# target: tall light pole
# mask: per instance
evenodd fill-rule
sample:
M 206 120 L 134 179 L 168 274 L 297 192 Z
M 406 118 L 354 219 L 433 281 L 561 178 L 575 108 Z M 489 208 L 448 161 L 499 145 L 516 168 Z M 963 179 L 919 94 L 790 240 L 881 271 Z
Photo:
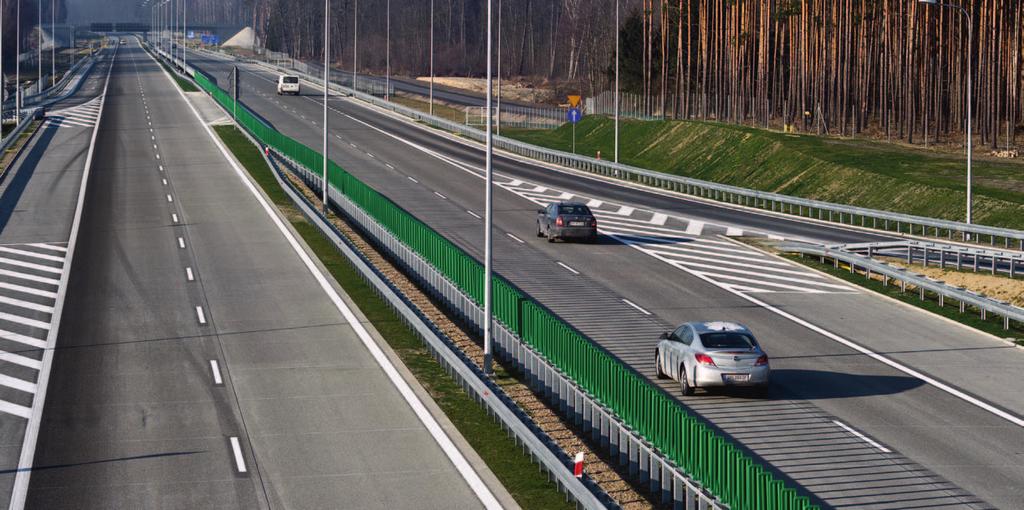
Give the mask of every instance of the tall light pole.
M 615 67 L 614 100 L 614 162 L 619 163 L 619 96 L 620 92 L 619 87 L 619 66 L 620 38 L 619 34 L 620 30 L 619 17 L 620 12 L 618 0 L 616 0 L 615 9 L 615 28 L 614 32 L 615 42 Z
M 941 7 L 956 9 L 964 18 L 967 23 L 968 36 L 967 59 L 968 57 L 966 87 L 966 146 L 967 168 L 967 184 L 966 189 L 967 197 L 966 224 L 972 224 L 973 195 L 972 190 L 972 100 L 973 40 L 973 23 L 971 14 L 965 8 L 956 4 L 940 3 L 936 0 L 919 0 L 920 3 Z
M 183 4 L 183 17 L 182 40 L 182 63 L 183 71 L 188 75 L 186 68 L 187 56 L 186 52 L 187 46 L 187 6 L 188 0 L 182 0 Z
M 41 75 L 42 63 L 41 59 L 42 53 L 42 4 L 41 0 L 38 4 L 37 38 L 37 75 L 36 92 L 39 93 L 42 91 Z
M 500 135 L 501 117 L 501 98 L 502 94 L 501 89 L 501 65 L 502 61 L 501 56 L 501 50 L 502 4 L 501 0 L 498 0 L 497 31 L 497 94 L 496 117 L 496 132 L 499 137 Z
M 947 7 L 959 11 L 967 21 L 967 223 L 972 224 L 972 211 L 974 208 L 974 198 L 971 187 L 972 176 L 971 169 L 971 146 L 974 140 L 971 137 L 971 104 L 973 97 L 973 91 L 971 87 L 971 75 L 974 70 L 974 23 L 970 12 L 963 7 L 955 4 L 947 3 L 940 3 L 936 0 L 918 0 L 919 2 L 940 7 Z
M 429 102 L 429 114 L 434 115 L 434 103 L 433 99 L 434 95 L 434 0 L 430 0 L 430 16 L 429 45 L 430 61 Z
M 483 372 L 489 376 L 492 372 L 492 339 L 492 226 L 493 222 L 492 191 L 493 174 L 492 169 L 492 58 L 492 0 L 487 0 L 487 40 L 486 49 L 487 53 L 486 62 L 487 67 L 486 76 L 487 80 L 486 107 L 486 151 L 485 166 L 486 180 L 485 203 L 485 260 L 484 283 L 484 349 Z
M 325 0 L 324 31 L 324 85 L 323 108 L 323 170 L 322 193 L 322 211 L 325 218 L 327 217 L 328 205 L 328 188 L 329 184 L 328 177 L 329 160 L 328 153 L 328 106 L 329 74 L 330 70 L 329 59 L 330 52 L 329 41 L 329 28 L 330 0 Z
M 20 0 L 16 0 L 16 69 L 15 92 L 16 114 L 16 121 L 20 121 L 21 98 L 20 75 L 20 7 L 21 3 Z
M 355 0 L 353 10 L 354 32 L 353 60 L 352 83 L 353 92 L 357 91 L 356 90 L 357 56 L 358 56 L 358 0 Z
M 390 100 L 389 92 L 390 78 L 390 0 L 387 0 L 386 5 L 386 70 L 385 93 L 384 93 L 386 102 Z
M 55 86 L 55 50 L 56 44 L 55 21 L 55 0 L 51 0 L 51 37 L 52 41 L 51 48 L 51 87 Z

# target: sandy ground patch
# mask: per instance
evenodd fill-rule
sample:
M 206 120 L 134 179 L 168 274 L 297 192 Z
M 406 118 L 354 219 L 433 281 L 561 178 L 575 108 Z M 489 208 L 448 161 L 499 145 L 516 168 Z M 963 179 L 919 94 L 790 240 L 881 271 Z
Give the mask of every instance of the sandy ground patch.
M 510 80 L 503 80 L 501 90 L 503 98 L 514 101 L 533 103 L 544 103 L 549 101 L 553 95 L 552 89 L 534 87 Z M 482 94 L 486 92 L 486 79 L 482 78 L 452 77 L 434 77 L 435 84 L 471 91 Z M 418 77 L 417 80 L 429 83 L 430 79 L 428 75 L 427 77 Z

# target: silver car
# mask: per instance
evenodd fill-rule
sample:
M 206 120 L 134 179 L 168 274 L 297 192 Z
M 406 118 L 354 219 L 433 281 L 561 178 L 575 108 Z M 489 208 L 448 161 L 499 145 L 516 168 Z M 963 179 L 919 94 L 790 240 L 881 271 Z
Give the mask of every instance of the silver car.
M 767 354 L 762 349 L 749 329 L 741 324 L 729 322 L 691 322 L 683 324 L 673 331 L 662 333 L 656 349 L 656 370 L 658 378 L 670 378 L 679 382 L 683 395 L 691 395 L 696 388 L 731 386 L 753 387 L 764 393 L 767 389 L 770 378 L 770 368 Z

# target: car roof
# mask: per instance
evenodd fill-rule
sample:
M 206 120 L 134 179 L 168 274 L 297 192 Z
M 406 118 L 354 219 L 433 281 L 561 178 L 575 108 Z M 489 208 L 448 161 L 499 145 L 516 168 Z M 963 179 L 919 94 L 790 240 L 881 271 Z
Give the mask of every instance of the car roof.
M 586 207 L 586 204 L 582 202 L 578 201 L 560 201 L 556 203 L 559 206 L 582 206 Z
M 727 331 L 748 333 L 752 335 L 752 332 L 745 326 L 739 323 L 726 321 L 711 321 L 707 322 L 692 322 L 688 323 L 693 327 L 698 334 L 713 332 L 720 332 Z

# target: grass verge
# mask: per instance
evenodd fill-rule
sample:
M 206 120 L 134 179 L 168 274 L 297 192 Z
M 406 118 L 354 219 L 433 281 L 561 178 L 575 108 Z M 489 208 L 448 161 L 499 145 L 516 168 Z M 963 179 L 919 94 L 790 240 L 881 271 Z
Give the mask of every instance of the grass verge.
M 736 125 L 705 121 L 644 121 L 624 120 L 620 126 L 620 162 L 661 172 L 789 195 L 944 219 L 961 220 L 966 209 L 965 164 L 963 155 L 863 140 L 792 134 Z M 1024 229 L 1024 166 L 1021 162 L 987 157 L 979 147 L 974 163 L 975 221 L 984 224 Z M 614 153 L 614 122 L 604 116 L 588 116 L 575 126 L 577 153 L 594 157 L 599 150 L 606 160 Z M 567 125 L 555 130 L 502 129 L 503 135 L 541 146 L 567 151 L 572 148 L 572 127 Z
M 315 253 L 327 269 L 356 304 L 465 438 L 487 464 L 499 480 L 523 508 L 568 509 L 573 508 L 522 451 L 474 400 L 470 398 L 430 355 L 419 338 L 394 313 L 362 278 L 357 271 L 314 226 L 306 220 L 281 188 L 256 147 L 235 126 L 215 126 L 216 132 Z
M 199 90 L 193 83 L 186 79 L 181 77 L 179 74 L 172 69 L 161 59 L 157 57 L 157 60 L 164 69 L 170 74 L 181 89 L 185 92 L 197 92 Z
M 950 304 L 939 306 L 937 295 L 926 291 L 924 300 L 920 299 L 920 293 L 915 289 L 902 292 L 898 284 L 883 285 L 882 281 L 872 278 L 870 279 L 859 273 L 851 273 L 848 266 L 841 263 L 838 269 L 831 264 L 823 263 L 817 258 L 809 256 L 803 258 L 795 254 L 781 254 L 785 258 L 829 274 L 856 285 L 898 300 L 924 310 L 950 319 L 978 330 L 1001 338 L 1005 338 L 1024 346 L 1024 325 L 1011 322 L 1009 330 L 1003 330 L 1003 318 L 990 315 L 983 321 L 978 311 L 968 307 L 964 313 L 960 313 L 958 304 Z
M 462 123 L 466 120 L 465 111 L 435 101 L 434 108 L 434 115 L 450 121 Z M 429 102 L 407 96 L 394 94 L 390 97 L 391 101 L 400 105 L 408 107 L 422 112 L 429 113 L 430 109 Z

